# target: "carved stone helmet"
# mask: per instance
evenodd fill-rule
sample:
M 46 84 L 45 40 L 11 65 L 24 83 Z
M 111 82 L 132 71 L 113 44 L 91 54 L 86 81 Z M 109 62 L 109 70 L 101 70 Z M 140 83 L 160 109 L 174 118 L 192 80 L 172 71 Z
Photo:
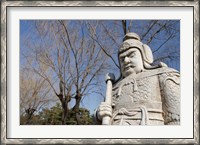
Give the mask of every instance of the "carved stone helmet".
M 145 66 L 150 65 L 153 61 L 153 55 L 151 49 L 148 45 L 142 43 L 139 36 L 135 33 L 131 32 L 132 33 L 127 33 L 124 38 L 123 41 L 124 41 L 121 46 L 119 50 L 118 55 L 121 53 L 122 53 L 127 50 L 133 48 L 137 48 L 141 53 L 143 59 L 144 65 Z

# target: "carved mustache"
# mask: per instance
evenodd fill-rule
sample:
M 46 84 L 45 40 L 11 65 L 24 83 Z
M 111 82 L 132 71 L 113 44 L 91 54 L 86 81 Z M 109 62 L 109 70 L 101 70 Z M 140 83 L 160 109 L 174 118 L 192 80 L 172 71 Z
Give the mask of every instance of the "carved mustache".
M 136 66 L 132 64 L 128 64 L 124 66 L 124 70 L 130 68 L 134 68 Z

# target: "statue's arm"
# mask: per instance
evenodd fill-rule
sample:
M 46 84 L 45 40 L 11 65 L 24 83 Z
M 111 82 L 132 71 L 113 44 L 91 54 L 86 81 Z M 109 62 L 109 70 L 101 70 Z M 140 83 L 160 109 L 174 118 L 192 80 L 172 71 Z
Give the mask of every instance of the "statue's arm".
M 160 75 L 160 78 L 162 101 L 163 114 L 164 120 L 165 125 L 179 125 L 180 123 L 180 74 L 175 72 L 171 73 L 167 73 Z

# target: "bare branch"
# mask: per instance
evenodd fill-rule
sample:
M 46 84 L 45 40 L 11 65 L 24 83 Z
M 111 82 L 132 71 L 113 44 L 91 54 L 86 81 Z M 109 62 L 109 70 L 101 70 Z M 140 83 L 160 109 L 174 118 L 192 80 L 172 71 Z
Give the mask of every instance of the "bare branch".
M 146 38 L 146 36 L 151 30 L 155 25 L 156 24 L 158 20 L 153 21 L 153 24 L 151 25 L 150 26 L 147 30 L 145 34 L 142 35 L 141 40 L 145 39 L 144 38 L 145 36 Z

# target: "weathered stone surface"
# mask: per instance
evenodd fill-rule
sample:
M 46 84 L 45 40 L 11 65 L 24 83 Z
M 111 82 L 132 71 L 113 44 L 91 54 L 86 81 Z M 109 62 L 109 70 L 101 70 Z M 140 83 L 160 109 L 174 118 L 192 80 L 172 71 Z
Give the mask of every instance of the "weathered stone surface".
M 113 85 L 112 89 L 107 90 L 106 97 L 110 97 L 112 93 L 112 104 L 111 106 L 110 101 L 102 102 L 98 108 L 97 113 L 98 120 L 104 120 L 106 117 L 108 124 L 115 125 L 169 125 L 180 124 L 180 74 L 176 70 L 167 67 L 167 65 L 161 62 L 159 66 L 152 66 L 153 58 L 152 52 L 150 47 L 142 43 L 138 35 L 134 33 L 129 33 L 124 37 L 124 41 L 119 51 L 119 58 L 121 73 L 121 78 L 114 82 L 114 84 L 107 83 L 107 88 L 109 88 Z M 108 122 L 108 116 L 111 119 Z

